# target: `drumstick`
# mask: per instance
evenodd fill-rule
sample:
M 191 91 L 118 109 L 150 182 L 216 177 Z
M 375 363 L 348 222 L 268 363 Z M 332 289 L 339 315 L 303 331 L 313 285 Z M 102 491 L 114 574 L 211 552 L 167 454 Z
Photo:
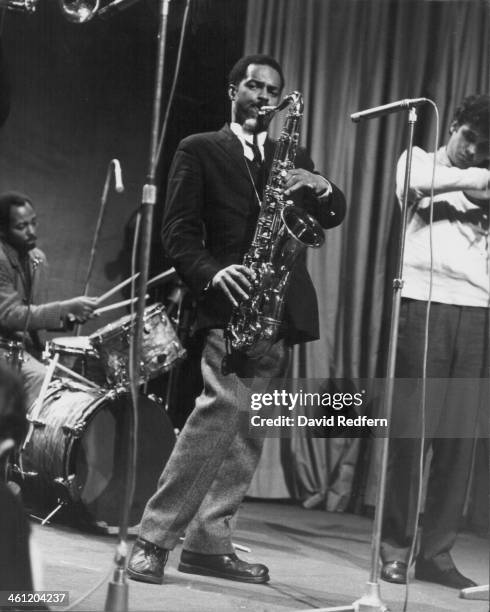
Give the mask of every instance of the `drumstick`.
M 128 278 L 117 285 L 108 291 L 98 298 L 98 303 L 100 303 L 104 301 L 108 298 L 131 282 L 139 276 L 139 272 L 137 272 L 137 273 Z
M 148 286 L 158 282 L 158 281 L 162 282 L 173 279 L 176 275 L 176 271 L 174 267 L 171 267 L 171 268 L 167 270 L 148 280 L 147 285 Z
M 59 363 L 55 363 L 55 367 L 66 373 L 76 379 L 88 386 L 96 389 L 100 389 L 100 386 L 67 367 Z M 55 357 L 52 359 L 59 357 L 59 354 L 55 354 Z
M 96 309 L 93 313 L 93 315 L 99 315 L 105 312 L 111 311 L 111 310 L 126 306 L 138 300 L 138 298 L 131 298 L 133 299 L 128 299 Z M 145 294 L 145 299 L 149 299 L 149 294 Z

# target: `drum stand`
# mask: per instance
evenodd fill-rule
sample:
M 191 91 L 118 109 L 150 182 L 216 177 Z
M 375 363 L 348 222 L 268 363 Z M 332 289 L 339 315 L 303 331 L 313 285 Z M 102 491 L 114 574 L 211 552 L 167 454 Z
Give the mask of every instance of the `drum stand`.
M 57 514 L 62 508 L 68 506 L 71 500 L 69 490 L 71 483 L 74 479 L 74 475 L 65 479 L 61 477 L 54 479 L 55 486 L 58 493 L 57 502 L 58 504 L 46 517 L 42 518 L 31 514 L 32 517 L 40 521 L 41 526 L 44 526 L 49 523 L 51 518 Z
M 177 335 L 184 346 L 189 333 L 189 325 L 185 320 L 189 315 L 184 312 L 183 306 L 187 291 L 183 283 L 179 280 L 171 295 L 170 305 L 167 308 L 167 313 L 176 330 Z M 172 397 L 176 383 L 176 379 L 180 366 L 180 362 L 168 372 L 165 394 L 164 407 L 165 412 L 168 413 L 172 399 Z M 174 317 L 171 312 L 176 309 Z
M 19 465 L 12 468 L 19 474 L 22 479 L 26 477 L 37 475 L 37 473 L 25 472 L 22 465 L 22 453 L 25 449 L 31 440 L 33 432 L 36 427 L 43 427 L 45 424 L 40 418 L 43 405 L 54 374 L 55 370 L 59 369 L 64 373 L 86 386 L 100 390 L 100 387 L 83 376 L 59 363 L 59 353 L 55 353 L 53 357 L 49 357 L 47 349 L 43 356 L 49 358 L 46 373 L 41 388 L 40 392 L 32 407 L 32 414 L 28 415 L 29 427 L 28 432 L 19 453 Z M 46 525 L 50 520 L 54 516 L 64 507 L 68 505 L 71 498 L 69 491 L 71 486 L 70 478 L 67 479 L 59 477 L 54 480 L 56 488 L 59 493 L 57 499 L 58 505 L 43 518 L 32 515 L 35 519 L 39 520 L 42 526 Z

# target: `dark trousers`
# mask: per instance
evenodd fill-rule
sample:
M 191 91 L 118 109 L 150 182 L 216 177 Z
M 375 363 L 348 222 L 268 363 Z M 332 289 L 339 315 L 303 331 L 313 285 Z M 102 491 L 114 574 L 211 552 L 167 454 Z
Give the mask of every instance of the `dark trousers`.
M 427 438 L 424 451 L 432 448 L 432 458 L 426 496 L 419 555 L 426 559 L 433 559 L 442 570 L 453 565 L 449 553 L 454 543 L 462 516 L 469 480 L 474 442 L 482 407 L 488 412 L 487 402 L 481 404 L 480 385 L 474 382 L 454 379 L 471 379 L 488 378 L 488 310 L 484 308 L 460 306 L 433 303 L 431 307 L 427 369 L 427 377 L 438 379 L 435 393 L 429 380 L 430 395 L 426 407 Z M 390 441 L 381 553 L 384 561 L 407 561 L 413 536 L 419 473 L 420 438 L 415 433 L 422 417 L 419 407 L 404 401 L 395 395 L 393 406 L 392 427 L 397 433 Z M 404 299 L 401 306 L 396 373 L 397 378 L 421 378 L 422 374 L 426 302 Z M 410 437 L 403 437 L 403 431 L 410 431 Z
M 139 536 L 165 549 L 173 549 L 182 535 L 186 533 L 184 548 L 192 552 L 212 554 L 230 554 L 234 552 L 231 535 L 235 515 L 248 488 L 260 456 L 263 440 L 249 437 L 248 426 L 250 392 L 265 392 L 269 378 L 282 378 L 286 373 L 288 352 L 283 341 L 278 341 L 266 356 L 255 361 L 241 356 L 233 363 L 227 362 L 223 330 L 215 329 L 209 332 L 206 339 L 201 364 L 204 388 L 177 441 L 171 456 L 158 482 L 157 490 L 147 503 L 141 523 Z

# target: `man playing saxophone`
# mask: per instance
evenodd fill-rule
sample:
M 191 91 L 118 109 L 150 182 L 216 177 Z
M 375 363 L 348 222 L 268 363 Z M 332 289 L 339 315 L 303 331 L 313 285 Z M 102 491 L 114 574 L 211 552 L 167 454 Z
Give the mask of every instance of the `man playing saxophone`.
M 262 54 L 241 58 L 230 71 L 228 93 L 231 104 L 231 122 L 218 131 L 186 137 L 179 145 L 169 173 L 162 234 L 164 250 L 197 299 L 197 326 L 203 337 L 202 371 L 204 387 L 186 424 L 142 517 L 139 535 L 128 564 L 128 574 L 132 579 L 161 584 L 168 553 L 186 533 L 179 566 L 180 571 L 254 583 L 266 583 L 269 579 L 268 568 L 263 564 L 246 562 L 236 557 L 231 538 L 233 520 L 248 488 L 260 455 L 262 444 L 260 439 L 248 437 L 246 428 L 240 426 L 250 381 L 285 377 L 290 345 L 319 338 L 318 312 L 315 292 L 302 257 L 294 264 L 287 289 L 279 334 L 266 354 L 252 358 L 244 352 L 230 351 L 225 332 L 234 309 L 248 297 L 254 282 L 254 274 L 242 261 L 250 247 L 258 222 L 262 193 L 274 155 L 275 143 L 266 136 L 271 115 L 261 112 L 262 107 L 278 105 L 284 83 L 282 68 L 273 58 Z M 285 172 L 281 188 L 284 195 L 316 218 L 325 229 L 339 225 L 345 214 L 345 198 L 333 183 L 314 171 L 314 165 L 305 150 L 299 147 L 295 156 L 295 166 Z

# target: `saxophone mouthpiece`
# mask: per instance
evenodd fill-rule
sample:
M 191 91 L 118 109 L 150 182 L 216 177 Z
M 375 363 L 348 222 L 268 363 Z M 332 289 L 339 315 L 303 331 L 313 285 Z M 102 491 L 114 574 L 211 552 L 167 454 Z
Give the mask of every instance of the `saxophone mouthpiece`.
M 259 116 L 267 116 L 274 113 L 278 112 L 282 110 L 288 106 L 293 102 L 300 104 L 302 108 L 302 95 L 298 92 L 295 91 L 284 97 L 282 101 L 276 106 L 262 106 L 258 111 Z
M 259 116 L 264 117 L 270 114 L 275 112 L 277 108 L 276 106 L 264 106 L 259 109 L 258 114 Z

